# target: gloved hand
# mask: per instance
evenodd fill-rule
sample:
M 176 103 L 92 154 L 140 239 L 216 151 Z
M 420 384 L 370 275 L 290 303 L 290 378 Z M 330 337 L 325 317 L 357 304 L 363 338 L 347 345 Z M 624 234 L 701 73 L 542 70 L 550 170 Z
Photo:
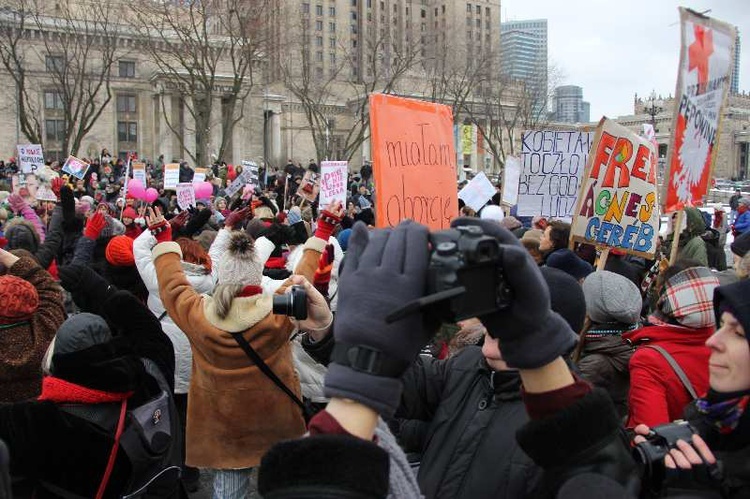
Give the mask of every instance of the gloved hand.
M 148 228 L 156 239 L 157 243 L 172 241 L 172 235 L 170 223 L 165 220 L 159 208 L 153 208 L 149 207 L 147 210 L 146 220 Z
M 51 184 L 51 189 L 58 199 L 62 198 L 61 197 L 61 189 L 65 184 L 65 180 L 59 177 L 56 177 L 52 179 Z
M 105 215 L 101 211 L 97 211 L 92 217 L 90 217 L 84 229 L 83 235 L 88 238 L 94 240 L 98 239 L 100 234 L 107 224 L 107 220 Z
M 328 297 L 329 286 L 335 253 L 334 248 L 332 244 L 327 244 L 319 260 L 318 265 L 315 271 L 313 281 L 314 286 L 324 297 Z
M 102 277 L 89 267 L 78 264 L 72 264 L 66 266 L 60 267 L 58 271 L 63 288 L 70 292 L 75 303 L 82 311 L 94 313 L 98 315 L 102 315 L 101 310 L 102 305 L 110 294 L 116 292 L 117 288 L 111 285 Z
M 248 205 L 246 207 L 233 211 L 229 214 L 225 220 L 224 226 L 229 230 L 233 230 L 242 224 L 242 222 L 252 215 L 252 210 Z
M 65 184 L 61 184 L 58 195 L 62 209 L 64 222 L 71 223 L 75 217 L 75 199 L 71 188 Z
M 503 358 L 509 366 L 521 369 L 531 369 L 540 367 L 569 352 L 577 341 L 576 335 L 564 319 L 552 310 L 549 290 L 538 267 L 529 254 L 512 233 L 495 222 L 473 218 L 464 217 L 453 220 L 451 228 L 473 225 L 481 227 L 486 235 L 494 237 L 503 245 L 502 262 L 506 283 L 510 286 L 512 293 L 510 306 L 479 318 L 491 336 L 499 339 Z
M 318 219 L 317 229 L 316 227 L 315 237 L 328 241 L 332 234 L 343 218 L 344 209 L 340 202 L 335 202 L 322 211 Z
M 368 406 L 385 416 L 392 416 L 399 404 L 402 390 L 401 376 L 436 330 L 425 327 L 421 314 L 413 314 L 389 324 L 384 320 L 388 314 L 407 303 L 426 295 L 426 277 L 429 259 L 428 244 L 428 228 L 410 221 L 404 221 L 393 229 L 380 229 L 369 233 L 364 223 L 357 223 L 353 228 L 346 259 L 339 281 L 339 297 L 337 317 L 334 326 L 335 345 L 325 382 L 325 394 L 329 397 L 349 398 Z
M 8 205 L 15 214 L 20 214 L 23 209 L 27 206 L 27 203 L 20 194 L 14 193 L 7 198 Z

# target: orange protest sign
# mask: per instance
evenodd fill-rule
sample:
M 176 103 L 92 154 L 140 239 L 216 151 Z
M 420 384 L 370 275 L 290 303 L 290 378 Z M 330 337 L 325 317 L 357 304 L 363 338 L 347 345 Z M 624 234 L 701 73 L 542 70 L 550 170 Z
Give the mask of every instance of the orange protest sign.
M 392 227 L 405 219 L 412 219 L 427 226 L 432 230 L 446 229 L 458 213 L 456 177 L 456 155 L 453 132 L 453 117 L 449 106 L 381 94 L 372 94 L 369 101 L 373 168 L 376 191 L 376 226 L 381 227 Z

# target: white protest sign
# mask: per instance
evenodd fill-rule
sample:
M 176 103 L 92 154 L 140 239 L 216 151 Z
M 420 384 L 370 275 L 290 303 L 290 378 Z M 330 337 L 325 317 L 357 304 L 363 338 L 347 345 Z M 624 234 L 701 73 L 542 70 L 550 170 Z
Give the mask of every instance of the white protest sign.
M 206 174 L 208 170 L 207 168 L 195 168 L 194 174 L 192 182 L 197 183 L 204 182 L 206 177 Z
M 575 130 L 537 130 L 523 132 L 521 154 L 522 166 L 519 181 L 517 206 L 519 216 L 539 216 L 568 220 L 572 218 L 582 177 L 587 163 L 590 146 L 595 133 Z
M 67 173 L 80 179 L 83 179 L 90 165 L 82 160 L 73 156 L 69 156 L 62 168 L 62 171 Z
M 181 210 L 187 210 L 190 206 L 196 207 L 196 199 L 194 187 L 192 183 L 178 183 L 176 186 L 177 203 Z
M 478 212 L 496 192 L 495 188 L 483 172 L 479 172 L 475 177 L 464 186 L 458 194 L 458 197 L 464 201 L 467 206 Z
M 42 146 L 38 144 L 28 144 L 26 145 L 17 145 L 18 157 L 18 164 L 22 172 L 25 174 L 33 173 L 45 166 Z
M 257 165 L 253 162 L 249 162 L 243 161 L 243 170 L 231 184 L 225 188 L 225 192 L 228 197 L 232 196 L 246 185 L 249 184 L 257 187 L 258 172 Z
M 342 206 L 346 206 L 347 185 L 348 177 L 348 161 L 323 161 L 321 164 L 321 176 L 319 198 L 319 206 L 323 208 L 336 201 L 340 201 Z
M 518 192 L 521 169 L 521 163 L 519 158 L 511 156 L 505 158 L 504 176 L 502 192 L 502 201 L 512 206 L 517 204 L 518 200 Z
M 168 189 L 175 190 L 179 181 L 179 164 L 176 163 L 164 164 L 164 183 L 163 188 Z
M 146 167 L 145 163 L 141 162 L 132 162 L 132 173 L 133 179 L 140 180 L 142 184 L 146 187 L 147 186 L 146 171 Z
M 242 161 L 243 174 L 246 179 L 246 183 L 251 185 L 254 187 L 259 187 L 259 168 L 256 162 L 250 161 Z

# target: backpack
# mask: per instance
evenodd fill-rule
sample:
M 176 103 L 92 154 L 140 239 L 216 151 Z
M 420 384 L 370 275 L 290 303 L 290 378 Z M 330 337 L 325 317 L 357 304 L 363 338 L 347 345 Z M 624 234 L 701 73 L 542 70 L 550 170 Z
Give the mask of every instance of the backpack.
M 124 417 L 124 424 L 119 441 L 119 447 L 126 455 L 131 465 L 132 473 L 129 481 L 121 495 L 122 499 L 180 497 L 181 486 L 180 482 L 182 455 L 182 444 L 179 418 L 169 385 L 161 372 L 154 362 L 148 359 L 141 359 L 147 373 L 157 381 L 161 392 L 137 407 L 128 408 Z M 119 409 L 82 404 L 60 406 L 62 410 L 88 421 L 109 432 L 114 432 L 119 422 Z M 57 494 L 67 498 L 77 498 L 78 496 L 44 484 Z

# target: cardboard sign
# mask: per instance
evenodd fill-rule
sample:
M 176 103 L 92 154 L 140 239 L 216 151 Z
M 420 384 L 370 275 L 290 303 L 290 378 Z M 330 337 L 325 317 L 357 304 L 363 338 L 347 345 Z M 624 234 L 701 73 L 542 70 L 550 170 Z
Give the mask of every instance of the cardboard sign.
M 446 229 L 458 213 L 456 185 L 456 152 L 454 138 L 452 110 L 449 106 L 381 94 L 371 94 L 369 102 L 370 108 L 371 144 L 373 155 L 373 166 L 376 189 L 376 226 L 381 227 L 392 227 L 405 219 L 412 219 L 434 230 Z
M 571 238 L 576 241 L 615 248 L 650 259 L 656 251 L 659 225 L 655 154 L 652 144 L 646 139 L 635 134 L 628 129 L 606 118 L 602 118 L 597 129 L 584 175 L 571 229 Z
M 672 135 L 670 139 L 665 202 L 665 212 L 680 211 L 685 206 L 701 205 L 708 190 L 711 172 L 718 150 L 718 137 L 732 71 L 736 31 L 733 26 L 680 8 L 681 26 L 681 52 L 676 91 Z
M 296 193 L 298 196 L 310 202 L 314 202 L 320 190 L 319 182 L 320 180 L 320 174 L 307 170 L 304 175 L 300 183 Z
M 133 179 L 140 180 L 144 187 L 147 187 L 146 164 L 142 162 L 132 162 L 132 173 Z
M 256 162 L 250 161 L 242 161 L 243 174 L 245 175 L 246 180 L 246 184 L 251 184 L 254 188 L 260 186 L 259 179 L 259 168 Z
M 179 183 L 176 185 L 176 189 L 177 201 L 178 205 L 181 210 L 187 210 L 190 206 L 196 207 L 196 199 L 194 187 L 192 183 Z
M 572 219 L 583 173 L 586 167 L 589 151 L 594 133 L 576 130 L 537 130 L 524 132 L 522 136 L 521 156 L 522 164 L 518 187 L 517 212 L 519 216 L 538 216 L 567 220 Z
M 496 192 L 495 188 L 483 172 L 480 172 L 459 191 L 458 196 L 468 206 L 477 213 Z
M 67 173 L 80 179 L 83 179 L 90 165 L 82 160 L 73 156 L 69 156 L 62 168 L 62 171 Z
M 37 144 L 28 144 L 26 145 L 17 145 L 18 158 L 17 158 L 19 167 L 24 174 L 34 173 L 45 165 L 42 146 Z
M 511 156 L 507 156 L 505 161 L 503 185 L 502 188 L 502 201 L 511 206 L 516 205 L 518 201 L 518 193 L 521 170 L 521 163 L 519 158 Z
M 204 182 L 206 177 L 206 173 L 208 172 L 208 168 L 195 168 L 193 177 L 192 181 L 193 183 L 197 183 Z
M 347 190 L 348 180 L 348 162 L 344 161 L 323 161 L 321 164 L 321 174 L 319 200 L 319 206 L 323 208 L 336 201 L 341 202 L 342 206 L 346 207 Z
M 180 166 L 176 163 L 164 164 L 164 183 L 163 188 L 165 189 L 176 190 L 177 186 L 179 182 L 179 172 Z

